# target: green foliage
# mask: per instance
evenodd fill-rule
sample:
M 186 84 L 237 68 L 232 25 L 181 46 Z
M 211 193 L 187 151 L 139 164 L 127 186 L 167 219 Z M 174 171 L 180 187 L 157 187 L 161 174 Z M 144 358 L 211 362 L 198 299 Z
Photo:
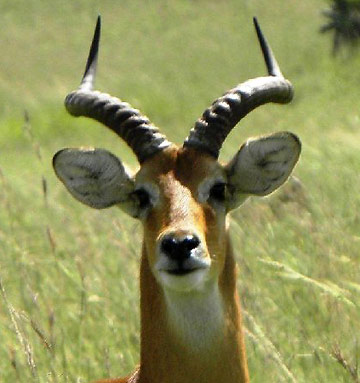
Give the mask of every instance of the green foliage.
M 332 0 L 332 3 L 329 9 L 323 11 L 324 16 L 328 19 L 328 23 L 322 26 L 321 31 L 322 33 L 326 32 L 333 31 L 333 54 L 337 53 L 341 45 L 346 44 L 353 46 L 359 42 L 360 36 L 360 0 Z
M 91 145 L 112 150 L 133 168 L 137 166 L 133 154 L 109 132 L 92 122 L 67 116 L 62 107 L 64 95 L 78 85 L 82 74 L 96 16 L 101 12 L 103 19 L 103 32 L 97 83 L 101 90 L 118 95 L 143 111 L 174 141 L 181 142 L 196 119 L 210 103 L 227 89 L 248 78 L 264 74 L 264 67 L 251 22 L 252 15 L 257 16 L 285 74 L 294 83 L 296 98 L 290 106 L 267 106 L 253 112 L 231 133 L 220 156 L 227 162 L 247 136 L 288 129 L 299 135 L 303 143 L 303 154 L 295 172 L 300 181 L 293 181 L 269 198 L 251 200 L 231 215 L 230 227 L 239 266 L 239 289 L 242 300 L 252 383 L 277 382 L 358 382 L 360 318 L 360 127 L 358 93 L 360 56 L 355 54 L 345 63 L 330 59 L 322 37 L 316 32 L 321 21 L 317 3 L 312 0 L 298 2 L 257 0 L 197 1 L 164 0 L 82 1 L 6 0 L 0 4 L 2 19 L 0 78 L 0 382 L 86 382 L 105 376 L 126 375 L 139 361 L 138 265 L 141 242 L 141 225 L 117 210 L 93 211 L 73 201 L 56 179 L 51 168 L 51 157 L 59 148 Z M 24 120 L 25 108 L 30 118 Z

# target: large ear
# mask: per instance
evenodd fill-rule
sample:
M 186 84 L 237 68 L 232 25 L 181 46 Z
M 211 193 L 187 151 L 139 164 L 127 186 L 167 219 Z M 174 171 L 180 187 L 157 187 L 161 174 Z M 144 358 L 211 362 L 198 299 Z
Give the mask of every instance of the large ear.
M 249 139 L 240 149 L 231 161 L 225 167 L 228 177 L 228 208 L 233 209 L 243 202 L 247 196 L 252 195 L 264 196 L 269 194 L 275 190 L 287 180 L 299 158 L 301 147 L 301 143 L 298 137 L 291 133 L 287 132 L 280 132 L 257 138 Z
M 58 177 L 64 184 L 70 193 L 79 201 L 91 207 L 98 209 L 106 208 L 118 204 L 131 214 L 131 208 L 127 205 L 132 204 L 131 194 L 134 189 L 134 182 L 131 176 L 127 172 L 119 159 L 109 152 L 103 149 L 92 149 L 63 149 L 56 153 L 53 159 L 53 165 L 55 172 Z

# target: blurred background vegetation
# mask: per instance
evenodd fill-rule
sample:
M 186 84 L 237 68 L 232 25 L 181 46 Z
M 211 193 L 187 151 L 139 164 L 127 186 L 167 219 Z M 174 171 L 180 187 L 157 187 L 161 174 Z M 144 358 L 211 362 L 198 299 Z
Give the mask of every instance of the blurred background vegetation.
M 231 215 L 231 231 L 239 265 L 239 288 L 244 311 L 248 356 L 252 382 L 359 382 L 360 334 L 360 116 L 359 108 L 360 53 L 350 45 L 332 55 L 337 37 L 329 15 L 338 1 L 192 0 L 76 0 L 3 0 L 0 4 L 1 31 L 0 88 L 0 382 L 87 382 L 101 377 L 126 375 L 139 361 L 138 265 L 141 236 L 140 224 L 115 209 L 98 212 L 80 205 L 70 197 L 56 179 L 51 168 L 51 156 L 62 147 L 90 146 L 105 147 L 120 156 L 134 170 L 137 166 L 134 155 L 108 131 L 94 122 L 67 116 L 63 107 L 64 96 L 79 85 L 97 15 L 104 17 L 97 85 L 102 90 L 118 96 L 140 109 L 175 142 L 182 142 L 194 122 L 214 99 L 239 82 L 266 73 L 251 21 L 252 16 L 257 16 L 286 77 L 294 84 L 296 97 L 290 106 L 267 105 L 252 113 L 232 132 L 221 153 L 221 160 L 228 161 L 247 137 L 287 129 L 299 135 L 303 143 L 302 157 L 295 173 L 297 178 L 268 198 L 252 200 Z
M 360 0 L 329 0 L 329 8 L 323 10 L 323 14 L 329 21 L 320 28 L 322 33 L 332 31 L 333 33 L 333 53 L 335 56 L 343 45 L 349 45 L 351 49 L 352 49 L 359 44 L 360 36 Z

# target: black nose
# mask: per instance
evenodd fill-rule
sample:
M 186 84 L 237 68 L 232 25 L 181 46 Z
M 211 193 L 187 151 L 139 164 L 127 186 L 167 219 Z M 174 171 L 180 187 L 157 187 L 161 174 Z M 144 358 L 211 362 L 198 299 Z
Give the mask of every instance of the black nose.
M 176 260 L 183 260 L 190 257 L 191 251 L 197 247 L 201 243 L 198 237 L 194 235 L 188 234 L 184 236 L 179 237 L 172 234 L 168 234 L 162 239 L 161 246 L 161 251 L 170 258 Z

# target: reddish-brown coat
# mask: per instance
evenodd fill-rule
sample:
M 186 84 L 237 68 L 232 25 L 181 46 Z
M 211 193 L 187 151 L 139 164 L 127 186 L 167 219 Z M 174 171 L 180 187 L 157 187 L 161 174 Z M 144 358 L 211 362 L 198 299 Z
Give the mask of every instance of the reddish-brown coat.
M 206 203 L 198 203 L 198 186 L 207 177 L 215 172 L 222 172 L 221 166 L 213 158 L 190 149 L 184 150 L 173 146 L 159 153 L 144 163 L 138 175 L 138 180 L 155 183 L 160 191 L 160 203 L 148 216 L 143 223 L 144 227 L 144 240 L 142 253 L 140 277 L 141 312 L 141 357 L 139 370 L 127 378 L 97 381 L 100 383 L 226 383 L 248 383 L 249 379 L 246 359 L 239 300 L 236 287 L 236 266 L 228 234 L 225 227 L 225 213 L 219 216 L 213 208 Z M 215 347 L 204 349 L 197 353 L 177 340 L 176 330 L 169 325 L 167 307 L 164 291 L 155 278 L 150 266 L 155 257 L 156 241 L 160 234 L 169 229 L 174 230 L 193 229 L 202 234 L 208 248 L 209 256 L 213 257 L 214 271 L 218 276 L 218 287 L 224 309 L 224 323 L 221 328 L 221 336 Z

